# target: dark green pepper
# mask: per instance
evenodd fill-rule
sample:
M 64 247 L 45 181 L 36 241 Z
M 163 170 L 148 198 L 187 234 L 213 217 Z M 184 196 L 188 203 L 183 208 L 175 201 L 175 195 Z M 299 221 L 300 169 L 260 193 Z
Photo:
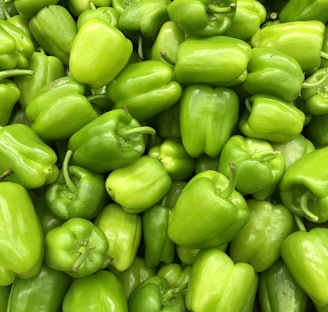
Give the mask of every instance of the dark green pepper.
M 304 130 L 305 135 L 306 135 L 316 147 L 323 147 L 327 145 L 328 143 L 328 112 L 327 114 L 317 115 L 312 115 L 310 121 L 305 125 Z
M 10 292 L 11 287 L 11 283 L 10 285 L 4 286 L 0 286 L 0 312 L 6 312 L 7 308 L 7 305 Z

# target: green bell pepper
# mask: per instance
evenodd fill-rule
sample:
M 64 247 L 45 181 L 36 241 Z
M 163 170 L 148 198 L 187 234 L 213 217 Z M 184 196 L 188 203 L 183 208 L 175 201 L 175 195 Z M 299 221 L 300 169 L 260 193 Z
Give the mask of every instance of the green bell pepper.
M 219 311 L 228 311 L 232 312 L 243 311 L 252 311 L 255 299 L 256 292 L 258 284 L 258 276 L 252 266 L 246 263 L 234 263 L 230 257 L 226 253 L 219 249 L 215 248 L 211 248 L 200 251 L 192 267 L 186 295 L 186 306 L 189 310 L 198 312 Z
M 244 136 L 266 140 L 280 143 L 287 142 L 295 138 L 302 132 L 305 121 L 305 113 L 291 102 L 288 102 L 272 95 L 260 94 L 255 94 L 246 99 L 246 108 L 239 119 L 239 130 Z
M 79 217 L 89 219 L 93 219 L 100 211 L 106 203 L 108 198 L 105 186 L 105 177 L 101 174 L 92 172 L 82 167 L 71 165 L 69 163 L 72 154 L 72 150 L 68 150 L 63 162 L 60 174 L 57 180 L 46 188 L 45 193 L 47 205 L 50 211 L 56 216 L 63 220 L 67 220 L 73 217 Z
M 10 285 L 4 286 L 0 286 L 0 312 L 6 312 L 7 308 L 8 300 L 10 292 L 11 287 L 11 283 Z
M 235 190 L 236 171 L 232 163 L 230 181 L 225 175 L 213 170 L 209 170 L 201 172 L 191 178 L 181 192 L 174 207 L 172 209 L 169 220 L 168 229 L 168 234 L 170 239 L 177 244 L 195 248 L 200 248 L 217 247 L 226 243 L 233 239 L 240 230 L 247 222 L 249 215 L 249 210 L 245 199 L 239 192 Z
M 14 108 L 20 96 L 20 91 L 16 84 L 11 80 L 9 79 L 4 79 L 0 80 L 0 96 L 1 100 L 0 105 L 0 126 L 4 126 L 8 124 Z
M 285 159 L 282 153 L 273 149 L 273 146 L 267 141 L 259 139 L 247 137 L 240 135 L 232 135 L 223 147 L 219 158 L 218 167 L 218 171 L 228 177 L 230 177 L 230 163 L 233 162 L 235 164 L 237 173 L 236 182 L 235 186 L 237 191 L 244 195 L 251 195 L 255 198 L 261 200 L 267 199 L 275 190 L 285 170 Z M 251 179 L 248 177 L 256 177 L 256 179 Z
M 267 200 L 260 200 L 248 199 L 247 202 L 250 212 L 249 218 L 246 224 L 232 240 L 229 245 L 229 256 L 236 262 L 245 262 L 251 264 L 256 272 L 263 272 L 276 262 L 280 257 L 280 249 L 282 241 L 290 234 L 294 231 L 294 220 L 293 215 L 287 208 L 280 204 L 275 204 Z
M 175 245 L 168 236 L 168 223 L 170 211 L 170 208 L 160 204 L 157 204 L 144 212 L 142 215 L 142 224 L 143 244 L 145 264 L 150 267 L 157 267 L 161 263 L 171 263 L 174 261 L 175 253 Z
M 44 244 L 43 235 L 39 221 L 35 212 L 31 196 L 26 189 L 20 184 L 13 182 L 2 182 L 0 184 L 1 203 L 0 216 L 0 244 L 1 248 L 0 257 L 0 286 L 6 286 L 12 284 L 16 277 L 28 279 L 38 274 L 42 263 L 44 251 Z
M 0 15 L 0 19 L 5 20 L 7 19 L 7 15 L 12 16 L 18 14 L 17 9 L 16 9 L 14 1 L 3 1 L 1 4 Z
M 194 173 L 195 159 L 189 156 L 184 147 L 180 139 L 176 138 L 165 138 L 161 143 L 150 148 L 148 152 L 149 156 L 159 159 L 163 165 L 170 176 L 172 180 L 183 180 L 191 178 Z
M 7 312 L 19 312 L 23 311 L 38 312 L 57 312 L 61 307 L 65 294 L 69 287 L 71 282 L 71 278 L 63 272 L 52 269 L 43 264 L 39 272 L 36 276 L 26 279 L 16 278 L 11 288 L 8 303 Z
M 328 143 L 328 112 L 327 114 L 317 115 L 312 115 L 310 121 L 305 125 L 304 130 L 305 135 L 311 140 L 316 147 L 323 147 L 327 145 Z
M 224 87 L 214 87 L 202 84 L 196 84 L 184 88 L 180 101 L 180 126 L 182 143 L 187 153 L 192 157 L 196 158 L 204 154 L 213 157 L 217 157 L 224 144 L 231 135 L 238 121 L 239 115 L 239 99 L 237 93 L 232 89 Z
M 309 301 L 307 294 L 305 292 L 295 280 L 290 273 L 282 259 L 279 259 L 265 271 L 259 274 L 259 278 L 258 295 L 260 307 L 262 312 L 278 312 L 282 311 L 299 312 L 306 312 Z
M 20 92 L 19 103 L 24 110 L 25 110 L 27 106 L 36 95 L 43 86 L 65 75 L 64 66 L 60 59 L 52 55 L 47 55 L 42 51 L 34 51 L 31 56 L 29 60 L 29 65 L 28 69 L 33 71 L 35 75 L 19 76 L 15 77 L 14 81 L 19 89 Z
M 182 89 L 179 83 L 173 80 L 173 69 L 162 62 L 153 60 L 144 60 L 146 61 L 132 63 L 128 64 L 122 71 L 108 86 L 107 91 L 109 99 L 114 103 L 113 108 L 126 108 L 138 121 L 143 121 L 152 117 L 173 105 L 178 101 L 182 93 Z
M 68 9 L 58 4 L 46 6 L 37 12 L 38 13 L 31 18 L 29 22 L 29 27 L 33 36 L 42 49 L 51 55 L 57 57 L 62 61 L 64 65 L 68 65 L 69 57 L 73 42 L 77 32 L 76 22 Z
M 100 311 L 102 310 L 107 311 L 128 312 L 127 304 L 122 286 L 116 276 L 110 272 L 105 270 L 101 270 L 88 276 L 76 279 L 68 290 L 63 300 L 62 309 L 63 312 L 81 312 Z
M 172 181 L 169 175 L 159 160 L 144 154 L 131 164 L 123 167 L 112 170 L 108 175 L 105 182 L 107 191 L 112 200 L 121 205 L 126 212 L 133 213 L 139 213 L 145 211 L 158 203 L 169 190 L 171 186 Z
M 141 239 L 142 231 L 142 221 L 140 215 L 127 213 L 121 206 L 115 203 L 109 203 L 103 208 L 94 221 L 98 228 L 104 232 L 108 243 L 107 256 L 109 260 L 109 267 L 114 269 L 117 272 L 122 272 L 130 268 L 137 254 Z
M 27 116 L 32 122 L 31 128 L 42 138 L 52 140 L 56 140 L 68 138 L 80 129 L 85 125 L 99 116 L 99 114 L 92 105 L 84 94 L 86 86 L 74 80 L 71 76 L 63 76 L 45 85 L 36 93 L 27 106 L 25 111 Z M 60 115 L 56 113 L 60 111 Z
M 205 154 L 202 155 L 196 158 L 195 165 L 195 172 L 196 174 L 203 171 L 208 170 L 217 170 L 219 161 L 219 157 L 212 157 Z
M 128 300 L 128 308 L 129 312 L 137 312 L 141 311 L 146 312 L 169 311 L 176 312 L 185 311 L 184 297 L 182 293 L 170 287 L 168 281 L 163 277 L 158 275 L 154 275 L 143 282 L 132 292 Z
M 242 84 L 242 86 L 248 94 L 265 94 L 274 96 L 288 102 L 292 102 L 298 97 L 303 85 L 304 78 L 304 74 L 300 64 L 293 58 L 281 51 L 270 47 L 258 47 L 252 49 L 252 53 L 247 68 L 248 74 L 246 79 Z
M 14 0 L 15 7 L 18 13 L 23 17 L 27 19 L 31 19 L 32 18 L 43 8 L 50 5 L 55 5 L 59 3 L 59 0 L 45 0 L 41 1 L 37 0 Z
M 128 63 L 130 57 L 131 57 L 133 48 L 132 43 L 119 29 L 99 19 L 91 19 L 84 23 L 79 30 L 74 40 L 70 51 L 69 62 L 69 69 L 73 78 L 82 83 L 87 84 L 94 88 L 98 88 L 108 84 L 119 74 Z M 94 61 L 85 62 L 86 59 Z M 84 57 L 80 58 L 82 54 Z M 96 45 L 97 49 L 94 48 Z
M 284 205 L 293 213 L 298 216 L 303 217 L 311 221 L 319 223 L 328 221 L 328 215 L 326 207 L 328 199 L 326 192 L 328 180 L 328 171 L 326 165 L 325 165 L 328 158 L 328 146 L 317 148 L 313 151 L 306 154 L 290 166 L 288 170 L 286 170 L 280 182 L 279 189 L 280 197 Z M 316 170 L 312 169 L 314 165 L 321 169 Z
M 307 75 L 310 74 L 320 67 L 321 59 L 321 53 L 323 44 L 325 29 L 325 24 L 318 20 L 301 21 L 297 21 L 274 24 L 263 27 L 252 36 L 250 40 L 251 47 L 269 47 L 277 49 L 289 55 L 299 62 L 303 70 Z M 308 46 L 311 46 L 311 50 L 309 50 Z
M 93 0 L 92 2 L 88 0 L 68 0 L 67 3 L 69 11 L 75 16 L 78 17 L 84 13 L 84 12 L 89 10 L 90 8 L 90 6 L 99 7 L 109 7 L 111 4 L 111 0 Z
M 92 171 L 103 173 L 111 170 L 129 165 L 135 162 L 144 153 L 146 146 L 146 134 L 155 134 L 155 130 L 147 126 L 141 126 L 138 120 L 134 118 L 125 109 L 114 109 L 102 114 L 76 132 L 69 138 L 67 148 L 73 151 L 72 164 L 80 166 Z
M 5 176 L 4 180 L 16 182 L 29 189 L 38 188 L 44 185 L 53 183 L 57 178 L 59 174 L 59 170 L 56 164 L 57 160 L 57 156 L 55 152 L 50 146 L 45 143 L 40 138 L 29 126 L 22 124 L 10 124 L 0 128 L 0 175 L 9 171 L 9 175 Z
M 187 180 L 175 181 L 177 180 L 173 181 L 172 180 L 171 186 L 167 193 L 166 193 L 162 199 L 161 204 L 169 208 L 173 208 L 181 192 L 186 185 L 187 184 Z
M 197 248 L 188 247 L 181 245 L 176 245 L 176 253 L 180 262 L 184 265 L 187 266 L 191 266 L 195 261 L 196 257 L 198 253 L 201 249 Z
M 251 55 L 251 46 L 245 41 L 235 38 L 221 35 L 223 36 L 214 36 L 206 38 L 188 38 L 179 45 L 175 67 L 175 73 L 176 81 L 184 85 L 189 84 L 201 83 L 224 86 L 233 86 L 241 83 L 247 78 L 247 67 L 249 59 Z
M 33 53 L 34 49 L 34 45 L 30 37 L 22 30 L 8 21 L 0 19 L 0 39 L 1 43 L 0 54 L 0 70 L 4 70 L 18 68 L 28 68 L 29 64 L 29 59 Z
M 44 260 L 46 265 L 53 269 L 64 272 L 70 276 L 77 278 L 89 275 L 107 266 L 108 260 L 106 254 L 109 246 L 104 232 L 91 221 L 83 218 L 76 217 L 69 219 L 59 226 L 49 230 L 45 237 L 45 251 Z
M 233 0 L 222 0 L 218 1 L 208 0 L 174 0 L 169 3 L 167 9 L 170 20 L 174 21 L 183 31 L 192 36 L 205 37 L 220 35 L 226 31 L 231 25 L 236 13 L 237 1 Z

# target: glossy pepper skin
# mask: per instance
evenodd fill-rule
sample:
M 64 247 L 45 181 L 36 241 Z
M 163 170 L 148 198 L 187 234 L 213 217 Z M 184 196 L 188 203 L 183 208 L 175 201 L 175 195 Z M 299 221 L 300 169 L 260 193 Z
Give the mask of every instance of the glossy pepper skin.
M 259 304 L 262 312 L 277 312 L 282 311 L 299 312 L 303 312 L 307 311 L 309 299 L 305 292 L 295 280 L 290 273 L 282 259 L 279 259 L 266 270 L 259 274 L 259 281 L 258 292 Z
M 57 160 L 57 156 L 55 152 L 50 146 L 45 143 L 40 138 L 29 126 L 22 124 L 10 124 L 0 128 L 0 156 L 1 160 L 0 165 L 0 175 L 7 171 L 11 171 L 9 175 L 5 177 L 5 181 L 10 181 L 18 183 L 29 189 L 38 188 L 44 185 L 53 183 L 57 178 L 59 174 L 59 170 L 56 164 Z
M 46 202 L 51 212 L 56 216 L 63 220 L 67 220 L 73 217 L 79 217 L 89 219 L 94 218 L 100 211 L 106 203 L 108 198 L 105 186 L 105 178 L 101 174 L 92 172 L 82 167 L 71 165 L 68 164 L 72 153 L 69 149 L 63 162 L 60 174 L 57 180 L 46 189 Z
M 18 13 L 23 17 L 27 19 L 30 19 L 37 14 L 37 12 L 41 10 L 43 8 L 49 5 L 55 5 L 59 3 L 59 0 L 48 0 L 44 1 L 32 0 L 15 0 L 15 7 Z
M 69 0 L 68 3 L 68 7 L 70 11 L 74 16 L 78 17 L 86 11 L 87 11 L 90 9 L 90 5 L 91 6 L 97 7 L 95 8 L 102 7 L 107 7 L 111 5 L 111 0 L 98 0 L 92 1 L 92 5 L 90 3 L 90 1 L 86 0 Z
M 235 237 L 231 240 L 229 247 L 229 254 L 235 262 L 245 262 L 251 264 L 256 272 L 262 272 L 269 268 L 275 262 L 280 258 L 280 247 L 283 240 L 294 231 L 294 219 L 292 214 L 287 208 L 280 204 L 275 204 L 266 200 L 260 200 L 248 199 L 247 202 L 250 212 L 248 221 Z
M 65 295 L 62 306 L 62 312 L 77 312 L 100 311 L 102 310 L 116 312 L 128 312 L 127 305 L 123 289 L 118 279 L 112 272 L 105 270 L 100 270 L 95 273 L 75 280 Z
M 182 92 L 182 88 L 179 83 L 173 80 L 173 69 L 162 62 L 154 60 L 143 60 L 145 61 L 128 64 L 118 76 L 108 85 L 107 92 L 110 99 L 114 103 L 113 108 L 126 108 L 138 121 L 143 121 L 152 117 L 175 104 L 179 99 Z
M 110 197 L 116 202 L 121 205 L 126 212 L 133 213 L 139 213 L 151 208 L 154 205 L 158 203 L 171 187 L 172 181 L 164 167 L 159 160 L 144 154 L 131 164 L 123 167 L 112 170 L 108 175 L 105 182 L 107 191 Z
M 222 87 L 213 87 L 208 85 L 196 84 L 184 88 L 180 101 L 180 126 L 182 143 L 187 153 L 192 157 L 198 157 L 204 154 L 213 157 L 218 156 L 224 144 L 232 133 L 238 121 L 239 115 L 239 99 L 237 93 L 230 88 Z
M 221 35 L 223 36 L 214 36 L 206 38 L 188 38 L 179 45 L 175 67 L 175 73 L 176 81 L 184 85 L 190 84 L 201 83 L 223 86 L 232 86 L 240 83 L 244 81 L 247 75 L 247 66 L 251 52 L 251 48 L 249 44 L 243 40 Z
M 57 4 L 55 5 L 49 5 L 39 10 L 37 14 L 30 19 L 29 24 L 30 31 L 37 42 L 41 47 L 45 51 L 49 54 L 57 57 L 62 61 L 64 65 L 68 65 L 69 56 L 73 41 L 77 33 L 76 22 L 68 9 L 61 5 Z
M 246 108 L 243 112 L 242 116 L 239 119 L 239 129 L 242 134 L 249 137 L 266 140 L 272 142 L 287 142 L 293 139 L 302 132 L 305 121 L 305 116 L 304 112 L 292 103 L 281 99 L 275 96 L 262 94 L 256 94 L 249 97 L 246 101 Z
M 186 0 L 175 0 L 170 2 L 167 9 L 170 20 L 176 22 L 179 28 L 180 28 L 189 35 L 201 37 L 207 37 L 219 35 L 223 33 L 229 28 L 236 13 L 236 1 L 232 0 L 222 0 L 218 1 L 208 0 L 194 0 L 190 1 Z
M 95 119 L 84 126 L 70 137 L 68 143 L 68 149 L 73 150 L 72 163 L 95 172 L 102 173 L 132 164 L 144 153 L 146 146 L 146 134 L 155 134 L 155 130 L 150 127 L 140 125 L 139 121 L 129 113 L 123 109 L 114 109 L 102 114 Z
M 307 21 L 296 21 L 273 24 L 262 28 L 254 34 L 250 40 L 251 47 L 269 47 L 274 48 L 286 53 L 300 63 L 303 70 L 306 74 L 310 74 L 320 66 L 321 60 L 321 52 L 324 38 L 325 24 L 318 20 L 311 20 Z M 310 52 L 308 49 L 310 45 L 312 47 Z
M 256 94 L 265 94 L 275 96 L 288 102 L 292 102 L 298 97 L 303 85 L 304 78 L 304 74 L 300 64 L 296 60 L 285 53 L 273 48 L 267 47 L 252 48 L 252 53 L 247 68 L 248 74 L 246 79 L 242 84 L 243 89 L 248 93 L 253 95 Z M 282 85 L 281 81 L 285 81 Z
M 46 265 L 53 269 L 64 272 L 70 276 L 75 277 L 81 277 L 89 275 L 103 268 L 106 264 L 106 255 L 108 248 L 108 243 L 105 234 L 92 221 L 82 218 L 75 217 L 77 218 L 71 218 L 59 226 L 52 229 L 45 235 L 45 255 L 44 260 Z
M 219 159 L 217 168 L 219 172 L 230 178 L 230 162 L 234 162 L 237 171 L 236 184 L 235 186 L 237 191 L 244 195 L 252 195 L 254 198 L 263 200 L 269 197 L 274 191 L 285 170 L 285 158 L 279 151 L 275 151 L 272 146 L 268 141 L 246 137 L 239 135 L 232 135 L 222 148 Z M 257 179 L 250 179 L 248 178 L 256 175 Z
M 117 272 L 122 272 L 130 268 L 137 254 L 141 239 L 142 231 L 142 221 L 140 215 L 127 213 L 121 206 L 115 203 L 108 203 L 97 216 L 94 222 L 100 230 L 102 230 L 106 237 L 108 243 L 107 256 L 109 260 L 109 267 L 114 269 Z
M 229 311 L 233 312 L 242 311 L 252 311 L 255 299 L 256 291 L 258 284 L 258 276 L 255 272 L 252 266 L 246 263 L 234 263 L 230 257 L 226 253 L 219 249 L 215 248 L 209 248 L 199 252 L 192 267 L 186 295 L 186 306 L 189 310 L 197 312 L 218 311 Z
M 26 279 L 37 275 L 41 267 L 44 252 L 43 247 L 44 246 L 43 235 L 39 221 L 35 212 L 31 196 L 26 189 L 21 184 L 13 182 L 6 182 L 0 181 L 1 204 L 0 215 L 0 240 L 1 246 L 0 251 L 0 286 L 10 285 L 17 276 Z
M 168 234 L 170 239 L 178 245 L 182 245 L 194 248 L 202 248 L 217 247 L 230 241 L 247 222 L 249 215 L 249 210 L 245 199 L 239 192 L 234 189 L 235 179 L 235 171 L 232 166 L 232 175 L 230 181 L 225 175 L 213 170 L 209 170 L 201 172 L 191 178 L 181 192 L 171 212 L 168 227 Z
M 20 91 L 16 84 L 11 80 L 9 79 L 4 79 L 0 81 L 0 96 L 1 100 L 0 105 L 0 126 L 4 126 L 8 124 L 9 121 L 13 111 L 14 107 L 18 100 L 20 95 Z
M 36 276 L 26 279 L 16 278 L 11 289 L 8 302 L 7 311 L 10 312 L 28 311 L 35 312 L 57 312 L 61 307 L 65 294 L 69 287 L 72 279 L 65 273 L 50 268 L 43 264 L 39 272 Z
M 112 81 L 123 69 L 127 65 L 133 49 L 132 43 L 118 28 L 114 27 L 99 19 L 91 19 L 82 25 L 74 39 L 70 52 L 69 63 L 69 69 L 72 75 L 77 81 L 95 88 L 103 87 Z M 87 62 L 81 57 L 81 52 L 86 58 L 95 61 Z M 99 48 L 94 49 L 95 45 Z M 100 65 L 96 66 L 94 62 Z
M 143 282 L 132 292 L 128 300 L 128 304 L 129 312 L 135 312 L 142 311 L 146 312 L 165 311 L 170 311 L 179 312 L 185 311 L 184 297 L 181 292 L 177 291 L 174 289 L 170 288 L 168 281 L 163 277 L 158 275 L 154 275 Z
M 303 217 L 311 221 L 321 223 L 328 220 L 328 215 L 326 209 L 325 209 L 328 198 L 326 195 L 325 191 L 327 187 L 327 177 L 328 173 L 325 164 L 328 158 L 328 147 L 324 147 L 320 148 L 317 148 L 313 151 L 305 155 L 299 159 L 286 170 L 280 182 L 279 187 L 280 197 L 283 203 L 290 211 L 298 216 Z M 316 164 L 320 170 L 313 170 L 313 165 Z

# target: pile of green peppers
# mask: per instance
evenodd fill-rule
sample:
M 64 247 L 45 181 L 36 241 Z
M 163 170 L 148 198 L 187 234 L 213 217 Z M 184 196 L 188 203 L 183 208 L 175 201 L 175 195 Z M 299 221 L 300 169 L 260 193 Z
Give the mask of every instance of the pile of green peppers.
M 0 0 L 0 312 L 174 312 L 328 312 L 328 0 Z

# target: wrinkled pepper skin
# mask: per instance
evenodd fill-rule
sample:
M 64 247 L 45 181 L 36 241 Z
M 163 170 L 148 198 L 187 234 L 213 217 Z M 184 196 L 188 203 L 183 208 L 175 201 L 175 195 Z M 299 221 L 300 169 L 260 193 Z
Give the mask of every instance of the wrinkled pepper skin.
M 92 274 L 106 266 L 106 255 L 108 248 L 108 243 L 105 235 L 91 220 L 75 217 L 77 218 L 71 218 L 59 226 L 52 229 L 45 235 L 45 255 L 44 260 L 46 265 L 55 270 L 62 271 L 70 276 L 77 278 Z
M 142 231 L 142 220 L 140 215 L 127 213 L 121 206 L 115 203 L 108 203 L 97 216 L 94 222 L 100 230 L 102 230 L 106 237 L 108 242 L 107 257 L 109 259 L 109 267 L 114 269 L 117 272 L 122 272 L 130 268 L 137 254 L 141 239 Z
M 13 182 L 0 182 L 1 205 L 0 214 L 0 273 L 0 286 L 6 286 L 12 284 L 16 276 L 21 278 L 26 279 L 37 275 L 41 267 L 44 253 L 44 243 L 42 230 L 37 216 L 35 212 L 31 196 L 26 189 L 20 184 Z
M 182 88 L 179 83 L 173 80 L 173 69 L 162 62 L 154 60 L 143 60 L 145 61 L 128 64 L 118 76 L 108 85 L 107 92 L 110 100 L 114 103 L 112 108 L 126 108 L 138 121 L 143 121 L 152 117 L 175 104 L 179 99 L 182 92 Z
M 27 19 L 30 19 L 37 14 L 38 10 L 39 11 L 43 8 L 49 5 L 55 5 L 59 3 L 59 0 L 45 0 L 41 1 L 37 0 L 15 0 L 15 7 L 18 13 L 23 17 Z
M 108 24 L 102 20 L 96 19 L 91 19 L 83 24 L 77 33 L 71 47 L 68 66 L 72 76 L 81 83 L 89 85 L 94 88 L 99 88 L 104 86 L 111 82 L 123 69 L 127 65 L 133 50 L 132 42 L 117 28 Z M 85 62 L 85 58 L 89 59 L 94 61 L 89 62 Z M 84 58 L 80 58 L 83 53 Z M 100 65 L 95 66 L 95 62 Z M 93 48 L 97 45 L 97 49 Z
M 38 312 L 57 312 L 61 307 L 65 294 L 69 287 L 71 282 L 71 278 L 63 272 L 58 271 L 50 268 L 43 264 L 37 275 L 28 279 L 16 278 L 12 286 L 8 302 L 7 312 L 19 312 L 23 311 Z
M 232 133 L 238 121 L 239 115 L 239 99 L 236 92 L 229 88 L 223 87 L 212 87 L 208 85 L 196 84 L 184 88 L 180 101 L 180 126 L 182 143 L 187 153 L 192 157 L 198 158 L 203 154 L 213 157 L 218 156 L 224 144 Z
M 127 304 L 122 286 L 116 276 L 111 272 L 104 270 L 100 270 L 93 274 L 75 280 L 68 290 L 63 300 L 62 309 L 63 312 L 94 312 L 98 311 L 119 312 L 128 312 Z
M 299 312 L 306 312 L 309 300 L 308 296 L 305 292 L 297 283 L 288 270 L 284 262 L 280 259 L 279 259 L 265 271 L 259 274 L 259 280 L 258 293 L 259 303 L 262 312 L 278 312 L 282 311 Z
M 206 38 L 188 38 L 179 45 L 175 67 L 175 73 L 176 81 L 183 85 L 199 83 L 205 83 L 213 85 L 226 86 L 232 86 L 243 82 L 247 75 L 247 66 L 251 52 L 251 46 L 246 42 L 239 39 L 226 36 L 214 36 Z
M 42 140 L 28 125 L 16 123 L 18 124 L 10 124 L 0 128 L 0 175 L 8 171 L 10 174 L 4 178 L 6 181 L 10 181 L 18 183 L 29 189 L 39 188 L 44 185 L 53 183 L 57 178 L 59 174 L 59 170 L 56 164 L 57 160 L 57 156 L 54 150 Z
M 300 158 L 286 170 L 280 182 L 279 187 L 280 197 L 284 205 L 293 213 L 298 216 L 303 217 L 314 222 L 321 223 L 328 220 L 328 215 L 326 207 L 328 199 L 326 192 L 328 180 L 328 172 L 325 165 L 328 159 L 328 147 L 321 147 L 323 148 L 318 148 Z M 314 163 L 321 170 L 313 170 Z
M 250 215 L 248 221 L 244 226 L 232 240 L 229 246 L 229 254 L 235 262 L 245 262 L 251 264 L 256 272 L 262 272 L 269 268 L 275 262 L 280 258 L 280 247 L 283 240 L 294 231 L 294 219 L 292 214 L 287 208 L 280 204 L 274 204 L 266 200 L 262 201 L 252 199 L 248 199 L 247 203 L 250 210 Z
M 120 168 L 112 170 L 108 175 L 105 182 L 107 191 L 112 200 L 121 205 L 126 212 L 133 213 L 139 213 L 145 211 L 158 203 L 171 187 L 172 181 L 169 175 L 159 160 L 147 155 L 143 155 L 130 165 Z
M 186 295 L 186 307 L 190 310 L 196 312 L 221 311 L 239 312 L 240 311 L 251 312 L 253 308 L 258 282 L 258 276 L 251 265 L 244 263 L 234 263 L 230 257 L 226 253 L 219 249 L 213 248 L 200 251 L 192 267 Z
M 149 127 L 141 126 L 138 120 L 129 113 L 123 109 L 115 109 L 102 114 L 95 119 L 84 126 L 70 137 L 68 143 L 68 149 L 73 150 L 72 164 L 80 166 L 92 171 L 100 173 L 106 172 L 132 164 L 144 153 L 146 146 L 146 134 L 155 134 L 155 130 Z
M 182 245 L 194 248 L 202 248 L 217 247 L 232 240 L 247 221 L 249 216 L 249 210 L 245 199 L 239 192 L 234 189 L 235 178 L 234 173 L 230 180 L 225 175 L 213 170 L 208 170 L 199 173 L 189 180 L 186 185 L 182 190 L 171 212 L 168 227 L 168 234 L 170 239 L 178 245 Z

